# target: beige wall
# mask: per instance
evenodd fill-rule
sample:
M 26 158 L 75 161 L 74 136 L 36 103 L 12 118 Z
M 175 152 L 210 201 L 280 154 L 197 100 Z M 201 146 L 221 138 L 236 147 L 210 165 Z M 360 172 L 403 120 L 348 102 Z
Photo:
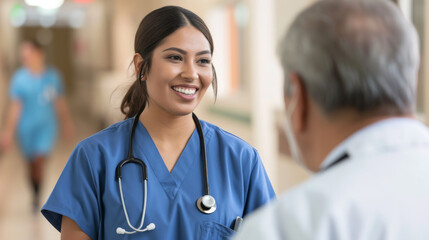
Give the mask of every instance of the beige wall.
M 0 132 L 1 130 L 3 125 L 4 117 L 6 113 L 5 111 L 5 107 L 7 100 L 7 91 L 6 80 L 4 76 L 4 71 L 2 66 L 3 64 L 3 62 L 0 53 Z M 2 40 L 0 38 L 0 45 L 2 44 Z M 1 27 L 0 30 L 1 32 Z
M 4 70 L 7 76 L 13 69 L 13 65 L 17 59 L 16 48 L 17 50 L 17 33 L 16 29 L 11 26 L 9 18 L 10 14 L 10 10 L 13 5 L 13 0 L 4 0 L 0 2 L 0 34 L 1 38 L 0 47 L 0 53 L 3 58 L 3 64 L 6 68 Z
M 110 64 L 110 43 L 111 39 L 109 39 L 110 26 L 107 25 L 108 21 L 107 22 L 108 15 L 107 11 L 109 6 L 99 1 L 96 1 L 88 5 L 85 12 L 87 12 L 84 27 L 74 30 L 74 37 L 76 41 L 80 41 L 86 43 L 82 46 L 85 50 L 80 54 L 75 56 L 75 61 L 78 66 L 83 66 L 91 68 L 93 70 L 106 70 Z
M 15 50 L 16 44 L 15 45 L 16 34 L 15 30 L 10 26 L 9 21 L 9 11 L 12 5 L 11 1 L 5 0 L 0 2 L 0 36 L 2 36 L 0 39 L 0 117 L 0 130 L 6 113 L 8 98 L 8 87 L 9 79 L 16 56 Z

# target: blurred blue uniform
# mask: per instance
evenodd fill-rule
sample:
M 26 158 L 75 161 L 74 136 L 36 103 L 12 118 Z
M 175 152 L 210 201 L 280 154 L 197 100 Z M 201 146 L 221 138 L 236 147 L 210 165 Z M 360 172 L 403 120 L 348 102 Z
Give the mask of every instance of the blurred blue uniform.
M 57 132 L 57 120 L 55 106 L 54 107 L 56 97 L 64 92 L 60 76 L 53 68 L 48 68 L 40 75 L 33 75 L 27 68 L 20 68 L 13 76 L 10 87 L 10 95 L 13 100 L 20 100 L 22 107 L 21 113 L 17 129 L 17 134 L 19 143 L 23 152 L 29 160 L 36 155 L 46 155 L 51 151 Z
M 133 141 L 135 157 L 144 161 L 147 166 L 148 180 L 148 193 L 146 214 L 144 226 L 150 223 L 156 224 L 156 230 L 130 235 L 117 235 L 116 228 L 120 227 L 129 230 L 121 204 L 118 183 L 115 179 L 115 168 L 120 161 L 126 158 L 129 145 L 128 139 L 133 119 L 129 119 L 113 125 L 78 144 L 65 167 L 49 199 L 42 209 L 42 214 L 60 231 L 62 214 L 73 219 L 91 239 L 211 239 L 226 239 L 234 233 L 231 228 L 237 216 L 245 216 L 274 197 L 274 192 L 258 154 L 256 150 L 242 140 L 206 122 L 201 121 L 206 143 L 210 193 L 217 201 L 217 210 L 212 214 L 208 215 L 200 212 L 196 206 L 196 201 L 204 192 L 204 177 L 197 129 L 193 133 L 171 173 L 168 170 L 148 132 L 142 124 L 138 123 Z M 143 199 L 143 183 L 140 165 L 128 164 L 122 168 L 122 184 L 124 191 L 124 196 L 131 223 L 136 227 L 140 223 Z

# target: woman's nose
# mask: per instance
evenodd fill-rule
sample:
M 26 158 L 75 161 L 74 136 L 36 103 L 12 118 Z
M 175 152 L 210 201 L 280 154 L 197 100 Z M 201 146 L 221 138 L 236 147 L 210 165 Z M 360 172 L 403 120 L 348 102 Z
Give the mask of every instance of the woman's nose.
M 181 73 L 181 77 L 187 80 L 193 81 L 194 80 L 198 79 L 199 75 L 196 66 L 192 63 L 187 63 L 185 64 L 184 65 Z

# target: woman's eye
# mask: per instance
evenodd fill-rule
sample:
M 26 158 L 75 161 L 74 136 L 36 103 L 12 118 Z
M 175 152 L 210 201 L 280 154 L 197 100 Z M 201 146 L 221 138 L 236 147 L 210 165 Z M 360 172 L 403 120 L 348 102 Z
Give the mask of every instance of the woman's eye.
M 198 62 L 202 64 L 210 64 L 211 62 L 211 60 L 209 59 L 200 59 Z
M 170 55 L 172 56 L 168 56 L 167 58 L 174 61 L 181 61 L 182 59 L 182 57 L 177 55 Z

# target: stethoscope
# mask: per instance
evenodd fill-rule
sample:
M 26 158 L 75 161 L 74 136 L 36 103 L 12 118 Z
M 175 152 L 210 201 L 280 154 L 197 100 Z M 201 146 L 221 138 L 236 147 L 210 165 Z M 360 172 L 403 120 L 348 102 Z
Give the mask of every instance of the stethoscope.
M 128 226 L 134 231 L 127 231 L 119 226 L 116 230 L 116 234 L 133 234 L 139 232 L 143 232 L 150 231 L 155 229 L 155 224 L 153 223 L 148 224 L 144 229 L 142 229 L 144 222 L 145 215 L 146 211 L 147 191 L 147 169 L 145 163 L 141 160 L 134 157 L 132 147 L 132 141 L 135 130 L 141 114 L 144 108 L 142 107 L 136 115 L 133 121 L 132 126 L 129 138 L 129 142 L 128 157 L 119 163 L 116 168 L 115 178 L 118 182 L 121 200 L 121 202 Z M 140 224 L 137 228 L 133 226 L 130 222 L 126 208 L 123 193 L 121 181 L 121 170 L 123 166 L 128 163 L 135 163 L 141 166 L 144 183 L 144 194 L 142 215 Z M 208 173 L 207 168 L 207 162 L 205 145 L 204 136 L 199 119 L 197 117 L 193 112 L 192 117 L 197 129 L 198 134 L 199 136 L 201 153 L 203 162 L 203 169 L 205 176 L 205 195 L 201 196 L 196 202 L 198 210 L 205 214 L 209 214 L 213 213 L 216 209 L 216 202 L 214 198 L 209 193 Z

